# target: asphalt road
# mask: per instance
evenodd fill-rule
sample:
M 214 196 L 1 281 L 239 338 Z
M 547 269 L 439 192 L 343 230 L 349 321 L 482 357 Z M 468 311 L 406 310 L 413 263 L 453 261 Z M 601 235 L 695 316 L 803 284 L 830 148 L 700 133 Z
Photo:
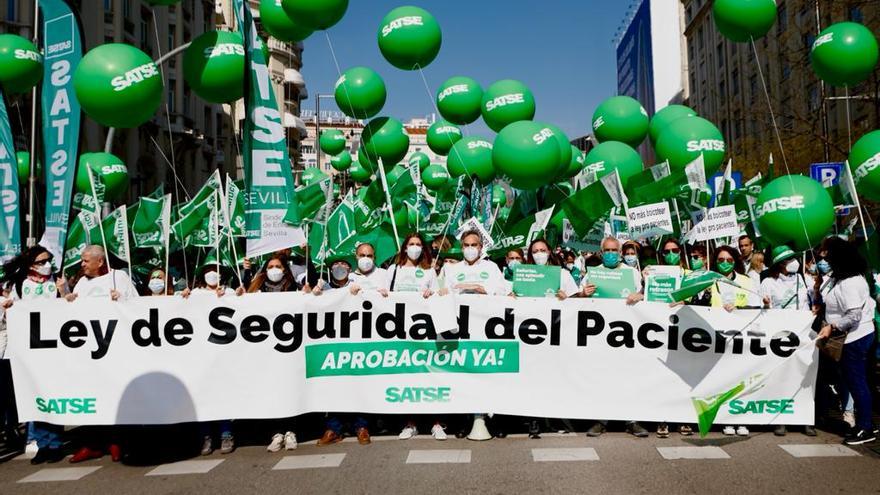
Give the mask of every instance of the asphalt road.
M 379 437 L 366 447 L 350 441 L 319 448 L 312 441 L 300 444 L 298 450 L 271 454 L 256 446 L 240 448 L 228 455 L 214 454 L 171 465 L 131 466 L 112 463 L 109 458 L 71 465 L 66 462 L 32 467 L 27 460 L 17 459 L 0 464 L 0 494 L 82 493 L 87 494 L 179 494 L 210 493 L 214 495 L 252 493 L 344 494 L 375 493 L 486 493 L 497 494 L 526 493 L 661 493 L 665 494 L 880 493 L 880 456 L 867 447 L 843 448 L 838 437 L 824 432 L 812 439 L 795 432 L 781 438 L 764 431 L 745 438 L 711 435 L 705 439 L 682 437 L 636 439 L 623 433 L 609 433 L 595 440 L 582 434 L 548 435 L 537 441 L 519 435 L 484 442 L 450 439 L 442 443 L 423 435 L 404 442 L 392 437 Z M 44 481 L 62 476 L 81 477 L 70 481 Z M 682 456 L 698 456 L 707 458 L 668 459 Z

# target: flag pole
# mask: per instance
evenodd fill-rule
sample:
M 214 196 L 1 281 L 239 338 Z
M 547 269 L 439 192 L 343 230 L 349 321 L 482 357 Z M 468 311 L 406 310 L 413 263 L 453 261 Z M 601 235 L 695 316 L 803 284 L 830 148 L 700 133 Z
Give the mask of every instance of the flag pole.
M 227 173 L 226 187 L 224 188 L 222 181 L 220 184 L 221 189 L 223 189 L 223 193 L 224 201 L 221 202 L 221 210 L 223 214 L 226 225 L 227 235 L 228 241 L 233 252 L 235 269 L 237 277 L 241 286 L 244 286 L 239 267 L 237 251 L 232 233 L 231 219 L 229 214 L 228 193 L 228 187 L 230 179 L 229 175 Z
M 100 203 L 98 200 L 95 185 L 94 176 L 91 168 L 91 164 L 88 161 L 85 165 L 88 174 L 92 195 L 95 205 L 96 212 L 92 212 L 96 219 L 101 237 L 102 244 L 105 254 L 105 262 L 109 272 L 111 269 L 109 261 L 110 252 L 108 248 L 105 234 L 103 228 L 103 223 L 99 213 Z M 115 277 L 111 277 L 113 285 L 113 290 L 117 290 L 115 279 Z
M 35 231 L 35 201 L 36 179 L 35 166 L 37 155 L 36 143 L 37 123 L 37 87 L 40 85 L 35 85 L 31 92 L 32 96 L 30 142 L 31 147 L 29 161 L 28 202 L 28 238 L 26 243 L 29 248 L 36 244 Z M 39 47 L 39 0 L 34 0 L 33 5 L 33 13 L 34 17 L 33 30 L 33 42 L 35 46 Z
M 398 246 L 401 244 L 392 204 L 391 197 L 386 175 L 384 169 L 383 159 L 379 156 L 378 161 L 379 165 L 378 167 L 381 180 L 385 191 L 385 195 L 392 226 L 394 237 L 395 235 L 395 241 Z
M 847 161 L 843 164 L 846 169 L 847 173 L 845 173 L 848 184 L 847 187 L 851 193 L 853 201 L 858 211 L 858 216 L 862 227 L 863 233 L 866 242 L 867 244 L 868 236 L 866 226 L 858 194 L 854 183 L 854 179 L 849 167 L 849 162 Z
M 162 215 L 165 253 L 165 274 L 166 280 L 165 291 L 165 295 L 171 295 L 170 292 L 169 277 L 171 276 L 169 271 L 170 267 L 170 240 L 171 218 L 171 194 L 166 194 L 164 198 L 163 211 Z

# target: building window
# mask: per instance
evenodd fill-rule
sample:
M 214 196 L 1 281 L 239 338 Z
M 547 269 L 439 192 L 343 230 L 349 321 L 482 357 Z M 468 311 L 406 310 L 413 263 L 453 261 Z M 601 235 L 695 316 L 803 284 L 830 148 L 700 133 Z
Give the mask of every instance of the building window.
M 703 36 L 704 28 L 700 27 L 697 32 L 697 36 L 698 48 L 701 52 L 704 46 L 704 40 Z
M 860 8 L 855 6 L 849 9 L 849 18 L 852 22 L 863 23 L 864 19 L 864 16 Z
M 140 42 L 141 48 L 146 49 L 148 45 L 148 24 L 147 20 L 143 17 L 141 17 L 140 22 Z
M 777 20 L 777 33 L 780 34 L 784 33 L 787 30 L 788 24 L 787 8 L 784 3 L 778 7 Z
M 175 102 L 176 80 L 174 79 L 169 79 L 167 89 L 167 97 L 168 113 L 170 114 L 175 113 Z
M 131 0 L 123 0 L 123 16 L 127 19 L 131 17 Z
M 717 59 L 718 67 L 723 67 L 725 59 L 724 47 L 723 43 L 719 43 L 717 46 L 716 51 L 716 55 Z
M 818 87 L 816 84 L 812 84 L 808 90 L 810 111 L 814 111 L 818 109 L 820 105 L 820 96 Z
M 105 12 L 112 12 L 113 8 L 113 0 L 103 0 L 103 5 Z
M 718 87 L 719 98 L 720 98 L 722 103 L 726 101 L 726 85 L 724 81 L 723 80 L 719 82 Z
M 752 74 L 749 78 L 749 96 L 752 103 L 754 103 L 757 97 L 758 87 L 758 79 L 756 74 Z
M 174 24 L 170 24 L 168 28 L 168 40 L 167 38 L 168 44 L 167 51 L 173 50 L 175 46 L 175 32 L 176 28 Z
M 17 4 L 18 0 L 8 0 L 7 5 L 7 14 L 6 19 L 12 22 L 17 22 Z
M 782 80 L 787 80 L 790 78 L 791 74 L 791 64 L 786 61 L 783 66 L 782 69 Z
M 734 69 L 731 74 L 731 90 L 733 95 L 738 95 L 740 86 L 739 83 L 739 73 L 738 69 Z

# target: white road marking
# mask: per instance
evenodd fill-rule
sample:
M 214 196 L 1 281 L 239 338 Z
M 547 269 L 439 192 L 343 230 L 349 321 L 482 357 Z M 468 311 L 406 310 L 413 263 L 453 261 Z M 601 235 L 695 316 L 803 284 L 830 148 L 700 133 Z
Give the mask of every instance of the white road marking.
M 18 481 L 18 483 L 43 482 L 62 481 L 76 481 L 100 469 L 102 466 L 95 466 L 93 467 L 75 467 L 53 468 L 44 468 Z
M 690 446 L 686 447 L 657 447 L 657 450 L 663 458 L 668 460 L 687 459 L 729 459 L 730 457 L 722 448 L 715 446 Z
M 573 461 L 598 461 L 599 457 L 595 449 L 591 448 L 536 448 L 532 450 L 533 462 L 550 462 Z
M 430 464 L 453 463 L 471 463 L 471 450 L 410 450 L 405 464 Z
M 333 454 L 303 455 L 285 456 L 271 470 L 283 470 L 339 467 L 347 455 L 344 453 L 337 453 Z
M 859 453 L 843 445 L 831 444 L 789 444 L 778 446 L 794 457 L 798 458 L 821 457 L 843 457 L 860 456 Z
M 207 473 L 223 462 L 223 458 L 218 460 L 189 460 L 161 465 L 148 472 L 145 476 L 161 476 L 174 475 L 197 474 L 203 474 Z

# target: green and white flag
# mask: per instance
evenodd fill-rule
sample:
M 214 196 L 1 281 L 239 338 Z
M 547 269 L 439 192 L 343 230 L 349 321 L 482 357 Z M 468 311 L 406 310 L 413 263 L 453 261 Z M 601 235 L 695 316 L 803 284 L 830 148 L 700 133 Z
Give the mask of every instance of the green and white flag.
M 497 223 L 493 229 L 492 236 L 496 241 L 491 250 L 487 250 L 490 257 L 494 257 L 504 255 L 506 251 L 515 248 L 526 248 L 534 239 L 542 237 L 554 213 L 556 207 L 555 205 L 531 215 L 510 226 L 503 228 L 499 227 Z
M 2 209 L 0 225 L 0 262 L 18 255 L 21 250 L 21 227 L 19 211 L 19 187 L 17 165 L 11 129 L 2 92 L 0 92 L 0 175 L 0 205 Z
M 131 228 L 135 247 L 139 248 L 156 247 L 164 247 L 165 243 L 165 233 L 168 226 L 165 222 L 166 219 L 165 210 L 170 207 L 171 196 L 170 194 L 158 199 L 153 199 L 149 197 L 144 197 L 140 198 Z
M 121 260 L 130 263 L 130 250 L 127 211 L 127 206 L 121 206 L 108 215 L 102 222 L 102 227 L 109 252 Z
M 192 202 L 187 205 L 185 212 L 183 207 L 178 212 L 179 218 L 172 226 L 172 231 L 179 242 L 184 243 L 191 234 L 197 229 L 202 228 L 206 218 L 211 216 L 216 201 L 214 196 L 210 196 L 202 200 L 199 204 L 192 206 Z
M 233 0 L 236 23 L 244 41 L 248 76 L 245 80 L 245 124 L 243 136 L 243 165 L 245 178 L 246 202 L 247 243 L 246 256 L 253 257 L 302 244 L 306 239 L 300 226 L 304 218 L 295 213 L 288 215 L 289 206 L 295 204 L 294 182 L 281 113 L 277 104 L 265 57 L 262 50 L 263 44 L 253 20 L 249 4 L 241 0 Z
M 233 181 L 227 174 L 226 185 L 225 203 L 226 209 L 224 210 L 228 215 L 228 226 L 231 231 L 231 235 L 235 237 L 244 237 L 246 230 L 246 220 L 244 198 L 241 187 L 238 182 Z
M 81 253 L 90 242 L 88 235 L 92 228 L 97 225 L 94 215 L 87 212 L 80 212 L 74 219 L 70 226 L 66 238 L 65 247 L 63 255 L 63 268 L 66 272 L 81 262 Z

